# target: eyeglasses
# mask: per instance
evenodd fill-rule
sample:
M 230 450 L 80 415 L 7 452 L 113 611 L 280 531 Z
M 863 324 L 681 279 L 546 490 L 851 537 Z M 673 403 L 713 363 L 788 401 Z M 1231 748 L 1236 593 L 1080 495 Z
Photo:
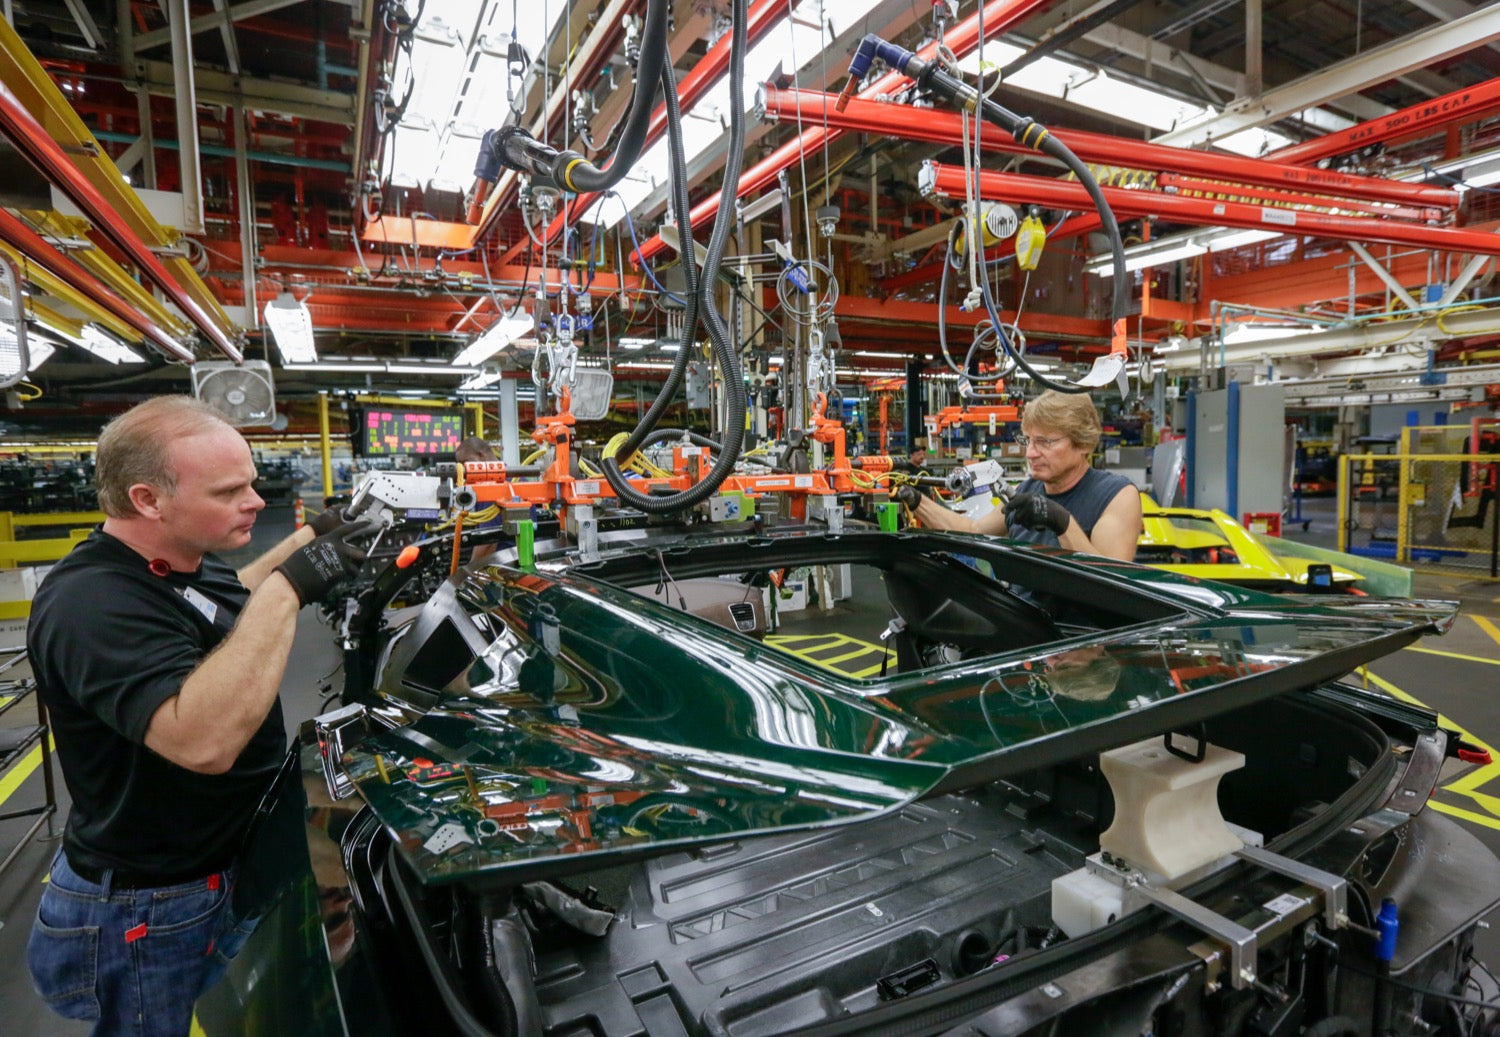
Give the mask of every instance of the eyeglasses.
M 1050 450 L 1069 440 L 1067 436 L 1052 437 L 1028 436 L 1018 432 L 1015 437 L 1015 442 L 1024 447 L 1034 445 L 1042 450 Z

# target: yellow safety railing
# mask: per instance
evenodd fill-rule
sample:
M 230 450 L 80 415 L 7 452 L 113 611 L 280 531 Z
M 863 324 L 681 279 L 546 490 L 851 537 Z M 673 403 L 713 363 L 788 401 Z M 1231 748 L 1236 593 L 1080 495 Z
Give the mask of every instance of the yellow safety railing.
M 57 561 L 63 557 L 99 523 L 105 520 L 103 512 L 90 512 L 21 513 L 0 512 L 0 568 L 13 568 L 22 564 Z M 17 539 L 16 530 L 42 527 L 71 527 L 67 536 Z M 0 615 L 0 619 L 13 617 Z
M 1404 451 L 1397 454 L 1344 455 L 1337 466 L 1338 550 L 1390 559 L 1416 568 L 1435 567 L 1460 570 L 1478 578 L 1500 578 L 1500 460 L 1500 456 L 1468 453 L 1425 453 Z M 1357 543 L 1361 534 L 1368 538 L 1364 544 Z

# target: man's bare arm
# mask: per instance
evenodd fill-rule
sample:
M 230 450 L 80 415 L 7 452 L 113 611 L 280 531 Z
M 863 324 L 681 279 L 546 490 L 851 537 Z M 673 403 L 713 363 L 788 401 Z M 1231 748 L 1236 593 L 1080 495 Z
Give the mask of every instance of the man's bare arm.
M 227 772 L 266 717 L 279 690 L 295 631 L 296 617 L 300 606 L 296 592 L 283 576 L 275 574 L 264 579 L 250 597 L 232 632 L 185 680 L 178 693 L 161 704 L 153 714 L 145 736 L 147 748 L 189 770 L 210 774 Z
M 1075 518 L 1070 520 L 1068 528 L 1059 538 L 1060 546 L 1070 550 L 1094 554 L 1125 561 L 1133 561 L 1142 527 L 1142 511 L 1139 491 L 1132 486 L 1121 489 L 1111 501 L 1095 525 L 1092 535 L 1085 535 Z
M 1006 527 L 1003 508 L 998 507 L 975 520 L 958 513 L 927 497 L 923 497 L 912 511 L 926 528 L 992 535 L 1005 535 Z

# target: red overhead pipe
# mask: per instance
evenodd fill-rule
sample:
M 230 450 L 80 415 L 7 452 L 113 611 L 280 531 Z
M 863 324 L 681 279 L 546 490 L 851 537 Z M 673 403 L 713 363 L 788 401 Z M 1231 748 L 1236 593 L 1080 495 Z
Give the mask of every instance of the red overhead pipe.
M 1050 128 L 1050 132 L 1086 162 L 1104 163 L 1136 169 L 1197 175 L 1248 184 L 1432 208 L 1456 209 L 1461 198 L 1458 192 L 1446 188 L 1348 174 L 1218 152 L 1206 152 L 1154 144 L 1091 132 Z M 816 118 L 837 129 L 954 145 L 962 144 L 962 117 L 959 112 L 855 99 L 841 112 L 834 108 L 835 95 L 817 91 L 766 89 L 765 118 L 786 122 Z M 985 149 L 1008 153 L 1030 153 L 1035 150 L 1018 145 L 1008 134 L 987 132 L 981 137 Z
M 1476 118 L 1500 106 L 1500 76 L 1486 81 L 1341 130 L 1275 151 L 1267 157 L 1273 162 L 1307 164 L 1329 156 L 1345 153 L 1370 144 L 1412 135 L 1464 119 Z
M 1105 187 L 1102 192 L 1117 216 L 1151 216 L 1183 223 L 1248 228 L 1461 253 L 1500 255 L 1500 234 L 1454 228 L 1436 227 L 1372 218 L 1336 216 L 1324 213 L 1209 199 L 1190 198 L 1149 191 Z M 1082 184 L 1052 178 L 981 171 L 977 178 L 981 199 L 1032 203 L 1077 210 L 1092 205 Z M 924 164 L 920 180 L 923 188 L 950 197 L 965 197 L 964 168 L 929 162 Z
M 742 197 L 760 190 L 774 182 L 780 172 L 794 164 L 801 155 L 815 151 L 841 137 L 845 131 L 816 126 L 807 130 L 740 175 L 737 196 Z M 1038 9 L 1047 5 L 1051 0 L 991 0 L 983 8 L 986 34 L 993 38 L 1008 30 Z M 956 57 L 962 57 L 979 45 L 979 11 L 951 27 L 945 35 L 945 43 Z M 872 98 L 897 91 L 912 84 L 911 78 L 894 71 L 889 71 L 856 96 L 860 98 Z M 696 227 L 708 219 L 719 209 L 721 192 L 714 192 L 690 210 L 690 225 Z M 659 236 L 652 236 L 631 257 L 637 261 L 648 260 L 667 247 Z M 936 53 L 936 44 L 930 43 L 916 51 L 921 59 L 930 60 Z
M 1156 177 L 1155 189 L 1201 198 L 1234 200 L 1244 202 L 1264 201 L 1272 204 L 1303 206 L 1365 214 L 1413 222 L 1433 217 L 1434 210 L 1365 202 L 1341 197 L 1290 191 L 1163 172 Z
M 30 113 L 8 87 L 0 83 L 0 126 L 20 153 L 62 191 L 89 217 L 96 228 L 117 248 L 132 260 L 150 280 L 173 301 L 199 330 L 226 356 L 238 364 L 243 356 L 210 315 L 170 275 L 143 240 L 120 220 L 99 192 L 70 161 L 63 149 Z
M 708 91 L 729 68 L 731 34 L 726 32 L 678 83 L 680 110 L 685 113 Z M 747 46 L 753 46 L 790 11 L 790 4 L 785 0 L 757 0 L 748 9 L 746 28 Z M 663 135 L 667 123 L 665 101 L 655 107 L 648 126 L 642 153 Z M 600 197 L 597 192 L 586 192 L 578 196 L 568 207 L 575 212 L 583 212 Z M 562 215 L 554 218 L 541 236 L 543 242 L 551 242 L 567 223 Z M 476 230 L 474 238 L 476 242 L 488 231 L 498 217 L 500 205 L 491 207 L 489 218 Z M 530 242 L 524 240 L 502 256 L 501 263 L 511 262 Z M 638 89 L 648 85 L 638 83 Z
M 94 301 L 139 332 L 165 352 L 179 360 L 192 364 L 194 356 L 170 335 L 117 295 L 92 273 L 58 250 L 8 210 L 0 209 L 0 238 L 21 252 L 29 261 L 34 262 Z

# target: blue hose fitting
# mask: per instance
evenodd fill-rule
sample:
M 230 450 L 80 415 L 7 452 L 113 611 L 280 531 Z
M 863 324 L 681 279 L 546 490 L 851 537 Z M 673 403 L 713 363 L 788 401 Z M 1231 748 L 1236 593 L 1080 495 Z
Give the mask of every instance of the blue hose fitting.
M 850 63 L 848 80 L 835 105 L 836 110 L 843 111 L 858 84 L 868 73 L 875 59 L 879 58 L 892 68 L 904 74 L 917 75 L 926 66 L 913 52 L 873 34 L 866 34 L 861 40 Z M 915 63 L 916 68 L 910 68 Z
M 1390 963 L 1394 956 L 1399 925 L 1397 907 L 1394 899 L 1385 897 L 1376 920 L 1376 928 L 1379 934 L 1375 950 L 1375 957 L 1382 962 Z

